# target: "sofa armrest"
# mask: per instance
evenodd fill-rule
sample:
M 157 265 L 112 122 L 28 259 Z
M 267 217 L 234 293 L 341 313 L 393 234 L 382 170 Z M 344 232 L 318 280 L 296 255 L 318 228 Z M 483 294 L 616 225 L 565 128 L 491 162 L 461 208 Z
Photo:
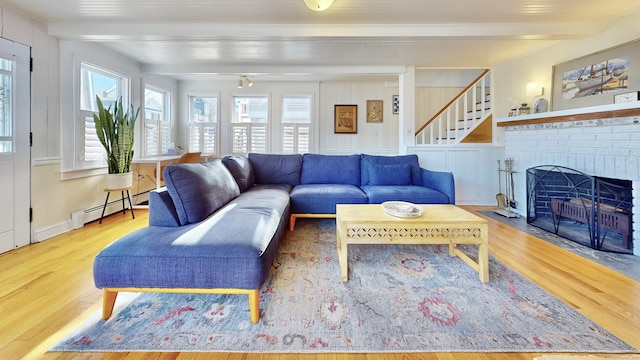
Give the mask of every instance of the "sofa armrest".
M 424 186 L 441 192 L 448 196 L 450 204 L 455 204 L 455 187 L 453 174 L 450 172 L 443 172 L 433 171 L 421 168 L 423 185 Z
M 151 191 L 149 194 L 149 226 L 161 226 L 176 227 L 180 226 L 178 215 L 172 199 L 167 189 L 165 188 Z

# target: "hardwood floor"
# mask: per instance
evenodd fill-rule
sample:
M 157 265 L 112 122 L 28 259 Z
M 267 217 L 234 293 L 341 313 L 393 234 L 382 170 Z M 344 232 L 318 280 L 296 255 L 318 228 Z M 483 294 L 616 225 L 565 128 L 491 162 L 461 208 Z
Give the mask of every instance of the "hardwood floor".
M 253 354 L 145 353 L 47 353 L 48 349 L 78 325 L 89 315 L 100 310 L 102 292 L 93 286 L 92 271 L 93 258 L 98 251 L 115 239 L 147 224 L 149 216 L 145 210 L 136 210 L 136 219 L 120 214 L 115 214 L 105 219 L 102 224 L 94 223 L 49 240 L 0 255 L 0 359 L 213 359 L 246 360 L 333 359 L 337 360 L 350 359 L 372 360 L 385 359 L 426 359 L 430 360 L 461 359 L 532 359 L 543 354 L 525 353 L 431 353 L 409 354 Z M 490 253 L 503 263 L 520 273 L 636 348 L 640 348 L 640 282 L 634 280 L 478 213 L 489 220 Z M 480 207 L 464 207 L 472 211 L 489 209 Z M 638 358 L 632 355 L 614 355 L 618 358 Z M 598 354 L 603 357 L 613 356 Z

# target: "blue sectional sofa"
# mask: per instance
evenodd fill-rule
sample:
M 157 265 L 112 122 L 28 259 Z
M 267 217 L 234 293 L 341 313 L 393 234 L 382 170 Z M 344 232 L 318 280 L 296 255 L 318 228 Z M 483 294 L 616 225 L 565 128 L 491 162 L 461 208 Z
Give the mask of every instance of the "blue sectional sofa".
M 251 322 L 259 321 L 259 290 L 269 271 L 288 223 L 293 231 L 296 217 L 335 217 L 336 203 L 362 204 L 398 200 L 429 204 L 454 204 L 455 195 L 452 173 L 430 171 L 419 167 L 417 155 L 387 157 L 366 155 L 333 156 L 313 154 L 297 155 L 250 154 L 246 156 L 230 156 L 204 163 L 168 165 L 163 174 L 167 187 L 149 193 L 149 226 L 128 234 L 109 245 L 96 256 L 94 263 L 94 280 L 96 287 L 103 289 L 103 319 L 110 318 L 118 292 L 164 292 L 248 294 Z

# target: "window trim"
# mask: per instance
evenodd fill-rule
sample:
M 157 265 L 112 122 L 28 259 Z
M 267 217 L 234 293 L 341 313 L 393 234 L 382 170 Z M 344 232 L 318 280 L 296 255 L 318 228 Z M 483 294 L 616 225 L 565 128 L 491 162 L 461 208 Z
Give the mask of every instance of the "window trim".
M 221 117 L 221 96 L 219 92 L 186 92 L 186 109 L 187 123 L 185 128 L 186 132 L 185 136 L 186 140 L 185 149 L 190 152 L 195 151 L 201 151 L 203 155 L 215 156 L 221 153 Z M 196 123 L 192 122 L 193 116 L 192 98 L 216 98 L 216 115 L 215 122 L 210 122 Z M 214 143 L 214 153 L 204 152 L 205 147 L 203 142 L 205 131 L 204 131 L 207 124 L 215 124 Z M 191 131 L 192 127 L 197 127 L 199 132 L 199 150 L 191 149 Z
M 126 105 L 139 101 L 140 97 L 139 91 L 141 82 L 140 66 L 136 63 L 115 55 L 109 51 L 89 43 L 60 40 L 60 114 L 61 148 L 60 159 L 60 180 L 67 180 L 88 177 L 107 173 L 107 165 L 79 167 L 80 152 L 84 150 L 84 134 L 81 142 L 78 138 L 78 131 L 84 131 L 80 112 L 81 70 L 81 64 L 86 63 L 96 68 L 120 75 L 127 79 L 127 83 L 123 88 L 123 99 Z M 136 134 L 135 152 L 139 154 L 139 138 Z M 139 125 L 136 125 L 136 132 L 140 131 Z
M 252 152 L 261 152 L 254 149 L 250 144 L 253 132 L 253 128 L 264 128 L 265 146 L 264 153 L 270 153 L 274 142 L 274 131 L 273 126 L 279 125 L 274 120 L 272 98 L 271 94 L 264 95 L 260 94 L 233 94 L 230 99 L 229 120 L 229 151 L 236 156 L 240 154 L 245 155 Z M 259 123 L 249 122 L 236 122 L 235 102 L 236 98 L 253 98 L 266 99 L 267 104 L 266 113 L 266 122 Z M 247 153 L 242 153 L 234 152 L 234 129 L 237 127 L 245 127 L 248 129 L 249 137 L 247 140 Z
M 75 110 L 78 123 L 75 136 L 76 145 L 78 150 L 75 155 L 75 162 L 74 166 L 76 170 L 80 170 L 100 168 L 107 168 L 106 158 L 103 157 L 101 160 L 86 160 L 85 156 L 86 138 L 86 118 L 96 113 L 97 109 L 83 109 L 83 72 L 86 68 L 93 72 L 99 73 L 105 76 L 113 77 L 117 78 L 117 84 L 116 99 L 122 97 L 123 101 L 123 107 L 128 108 L 131 101 L 130 98 L 131 78 L 116 71 L 109 70 L 86 61 L 81 61 L 79 71 L 80 82 L 79 87 L 79 99 L 78 106 Z M 88 103 L 94 104 L 93 98 L 85 100 L 90 102 Z
M 285 153 L 285 126 L 293 126 L 294 130 L 294 137 L 298 138 L 300 126 L 308 126 L 308 150 L 301 152 L 298 149 L 298 143 L 294 144 L 295 149 L 294 154 L 301 154 L 307 152 L 312 152 L 314 141 L 313 142 L 314 128 L 314 96 L 311 94 L 282 94 L 280 97 L 280 107 L 279 130 L 279 147 L 281 152 Z M 288 98 L 308 99 L 309 103 L 309 122 L 303 123 L 284 122 L 285 110 L 284 101 Z
M 161 87 L 153 85 L 149 83 L 144 83 L 142 91 L 142 103 L 145 104 L 142 108 L 142 114 L 141 118 L 144 120 L 141 126 L 142 134 L 140 138 L 143 157 L 162 156 L 168 155 L 168 148 L 166 153 L 163 153 L 163 140 L 162 136 L 163 130 L 163 126 L 169 126 L 169 130 L 170 136 L 169 143 L 173 143 L 175 147 L 175 139 L 174 122 L 172 118 L 171 106 L 172 102 L 172 92 Z M 157 120 L 147 118 L 146 107 L 146 93 L 147 89 L 153 91 L 164 94 L 163 114 L 165 114 L 166 118 Z M 158 154 L 150 155 L 147 146 L 147 121 L 155 121 L 156 123 L 158 134 Z

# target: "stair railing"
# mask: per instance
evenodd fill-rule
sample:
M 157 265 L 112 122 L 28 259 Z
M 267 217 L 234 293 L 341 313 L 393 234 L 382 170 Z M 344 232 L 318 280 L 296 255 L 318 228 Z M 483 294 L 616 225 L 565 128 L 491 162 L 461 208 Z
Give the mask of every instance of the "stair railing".
M 440 110 L 422 126 L 415 133 L 416 141 L 416 145 L 435 144 L 442 144 L 446 145 L 457 144 L 473 130 L 478 125 L 491 115 L 490 82 L 490 70 L 486 69 L 471 83 Z

